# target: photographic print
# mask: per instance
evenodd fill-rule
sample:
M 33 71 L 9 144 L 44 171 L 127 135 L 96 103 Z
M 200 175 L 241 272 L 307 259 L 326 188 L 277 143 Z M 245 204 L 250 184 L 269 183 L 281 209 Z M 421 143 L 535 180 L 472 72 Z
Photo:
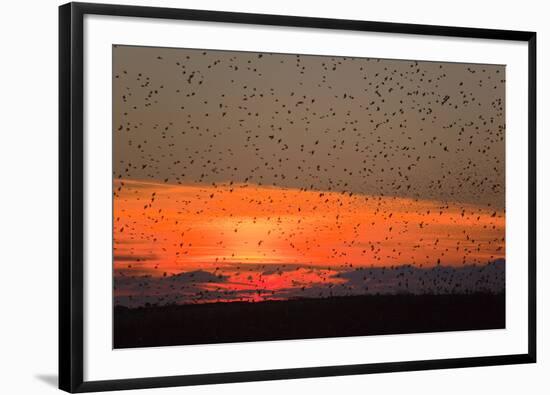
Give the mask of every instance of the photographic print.
M 505 66 L 427 61 L 113 45 L 113 348 L 143 347 L 491 329 L 505 328 Z

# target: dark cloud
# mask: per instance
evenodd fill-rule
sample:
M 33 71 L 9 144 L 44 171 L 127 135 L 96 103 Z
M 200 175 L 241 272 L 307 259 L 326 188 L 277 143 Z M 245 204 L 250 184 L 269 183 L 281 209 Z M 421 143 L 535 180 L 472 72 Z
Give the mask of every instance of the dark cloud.
M 484 292 L 498 293 L 504 291 L 505 281 L 505 260 L 498 260 L 486 265 L 467 265 L 459 267 L 443 266 L 443 265 L 430 268 L 420 268 L 409 265 L 398 266 L 393 268 L 378 268 L 360 269 L 341 273 L 333 276 L 347 281 L 342 285 L 352 291 L 357 291 L 365 293 L 389 293 L 438 294 Z
M 278 289 L 275 293 L 270 289 L 224 289 L 215 285 L 232 284 L 230 275 L 220 275 L 200 270 L 162 277 L 141 276 L 115 277 L 116 295 L 115 304 L 133 307 L 149 304 L 179 304 L 224 301 L 286 299 L 303 298 L 319 298 L 341 296 L 388 294 L 458 294 L 482 292 L 495 293 L 503 292 L 505 287 L 505 260 L 498 260 L 485 265 L 467 265 L 460 267 L 440 266 L 429 268 L 418 268 L 408 265 L 396 267 L 382 267 L 343 271 L 330 277 L 336 280 L 345 280 L 340 283 L 330 281 L 305 284 L 297 281 L 293 287 Z M 276 271 L 267 275 L 277 275 Z
M 184 272 L 174 275 L 168 277 L 168 281 L 179 283 L 219 283 L 226 282 L 229 277 L 221 274 L 215 274 L 207 271 L 201 270 L 196 270 L 194 271 Z
M 440 266 L 429 268 L 418 268 L 408 265 L 400 266 L 391 268 L 383 267 L 345 271 L 332 276 L 332 278 L 346 280 L 342 283 L 319 283 L 311 284 L 306 287 L 298 287 L 288 288 L 278 291 L 278 296 L 288 298 L 345 296 L 358 295 L 393 294 L 458 294 L 482 292 L 497 293 L 503 292 L 505 288 L 505 260 L 498 260 L 486 265 L 468 265 L 460 267 Z
M 228 276 L 220 274 L 216 274 L 202 270 L 195 270 L 171 275 L 167 274 L 163 276 L 159 277 L 148 275 L 127 275 L 132 272 L 117 271 L 114 278 L 115 300 L 115 305 L 122 305 L 130 307 L 141 306 L 147 304 L 187 303 L 199 300 L 215 300 L 226 296 L 228 300 L 236 296 L 232 293 L 228 293 L 221 290 L 209 290 L 207 286 L 214 286 L 217 284 L 222 284 L 228 281 Z
M 157 256 L 153 254 L 131 255 L 121 255 L 115 254 L 113 258 L 115 262 L 142 262 L 149 261 L 157 259 Z

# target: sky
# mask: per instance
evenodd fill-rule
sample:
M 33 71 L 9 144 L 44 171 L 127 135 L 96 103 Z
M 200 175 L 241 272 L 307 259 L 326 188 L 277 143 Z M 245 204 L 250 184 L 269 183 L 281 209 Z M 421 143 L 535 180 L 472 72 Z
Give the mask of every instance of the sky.
M 113 46 L 113 208 L 115 301 L 130 306 L 148 303 L 190 303 L 337 296 L 360 293 L 501 291 L 504 285 L 505 167 L 504 66 L 166 48 Z

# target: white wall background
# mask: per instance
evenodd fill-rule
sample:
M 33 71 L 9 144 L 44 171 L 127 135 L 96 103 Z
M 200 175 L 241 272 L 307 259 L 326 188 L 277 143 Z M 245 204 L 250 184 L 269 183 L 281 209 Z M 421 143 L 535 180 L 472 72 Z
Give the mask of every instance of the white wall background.
M 0 392 L 8 394 L 47 394 L 57 392 L 57 96 L 57 6 L 62 3 L 56 0 L 28 0 L 4 3 L 0 26 L 0 134 L 0 268 Z M 545 286 L 550 283 L 550 271 L 544 266 L 550 255 L 544 247 L 550 240 L 542 225 L 548 222 L 550 210 L 542 205 L 544 201 L 550 201 L 549 181 L 545 174 L 550 168 L 550 159 L 546 153 L 550 148 L 550 138 L 543 132 L 550 119 L 547 109 L 550 98 L 550 26 L 547 19 L 550 14 L 544 1 L 529 0 L 508 2 L 503 0 L 478 1 L 458 0 L 452 2 L 416 0 L 361 1 L 343 0 L 327 2 L 300 0 L 281 0 L 266 2 L 250 0 L 170 0 L 160 1 L 118 0 L 118 3 L 341 18 L 508 29 L 533 30 L 538 32 L 538 214 L 538 271 L 539 363 L 532 365 L 476 368 L 238 384 L 153 390 L 130 391 L 125 393 L 192 394 L 279 394 L 283 393 L 348 394 L 380 393 L 389 394 L 519 394 L 546 394 L 550 389 L 550 347 L 544 332 L 549 326 L 550 313 L 547 307 L 550 295 Z

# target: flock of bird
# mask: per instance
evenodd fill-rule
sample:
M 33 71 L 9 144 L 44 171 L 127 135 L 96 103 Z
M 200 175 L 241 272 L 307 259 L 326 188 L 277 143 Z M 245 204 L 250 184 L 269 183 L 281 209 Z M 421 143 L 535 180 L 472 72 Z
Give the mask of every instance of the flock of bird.
M 123 300 L 169 303 L 190 303 L 206 301 L 281 299 L 295 297 L 318 297 L 375 292 L 449 293 L 489 289 L 496 292 L 503 288 L 503 271 L 490 269 L 504 257 L 505 242 L 504 227 L 505 172 L 504 153 L 504 66 L 356 58 L 116 46 L 114 53 L 113 107 L 113 139 L 115 294 Z M 399 268 L 411 267 L 415 274 L 403 279 Z

